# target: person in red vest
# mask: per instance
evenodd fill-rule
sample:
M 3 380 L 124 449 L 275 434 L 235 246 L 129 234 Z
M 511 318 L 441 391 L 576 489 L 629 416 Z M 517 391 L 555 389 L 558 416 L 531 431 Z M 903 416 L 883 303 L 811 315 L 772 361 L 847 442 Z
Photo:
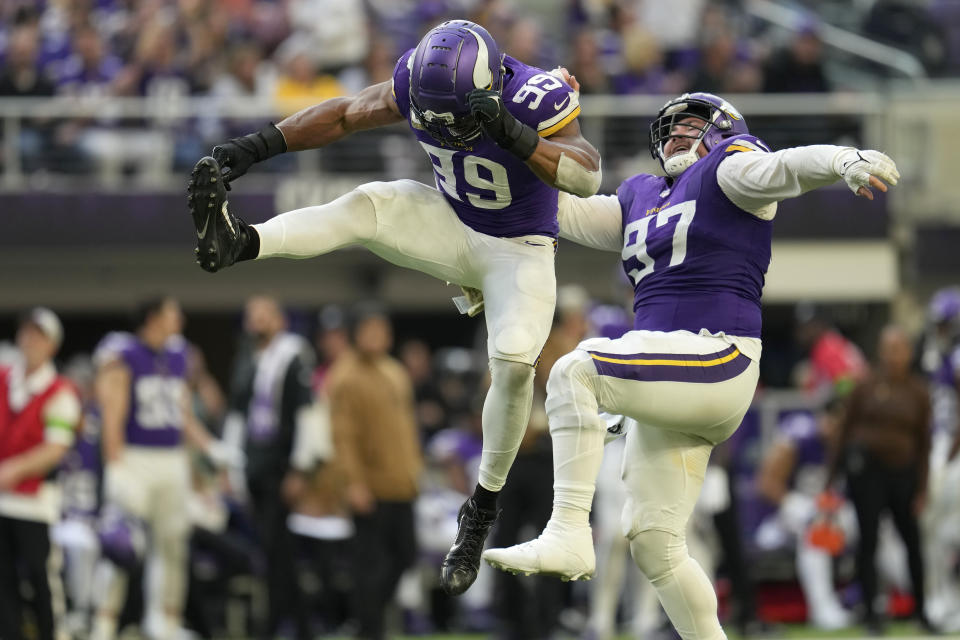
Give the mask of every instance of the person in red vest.
M 81 413 L 81 405 L 77 391 L 68 380 L 57 373 L 52 360 L 62 342 L 63 330 L 58 317 L 48 308 L 35 308 L 22 317 L 16 337 L 19 360 L 9 368 L 0 367 L 0 639 L 24 638 L 20 584 L 23 578 L 31 584 L 39 640 L 53 640 L 64 612 L 63 591 L 59 575 L 59 553 L 50 543 L 49 529 L 59 515 L 58 490 L 49 476 L 73 444 Z

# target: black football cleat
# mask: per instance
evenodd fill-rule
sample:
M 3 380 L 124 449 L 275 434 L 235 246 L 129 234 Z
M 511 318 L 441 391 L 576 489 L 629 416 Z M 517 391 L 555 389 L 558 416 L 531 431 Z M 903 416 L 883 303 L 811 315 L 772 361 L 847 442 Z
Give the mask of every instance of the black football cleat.
M 221 174 L 220 166 L 214 158 L 207 156 L 198 161 L 192 172 L 188 188 L 188 202 L 195 226 L 197 236 L 196 261 L 205 270 L 212 273 L 234 264 L 249 241 L 250 228 L 242 220 L 229 212 L 225 184 Z
M 458 516 L 458 532 L 454 543 L 441 565 L 441 586 L 448 595 L 459 595 L 465 592 L 476 579 L 480 564 L 481 556 L 486 538 L 499 515 L 498 511 L 479 510 L 471 496 L 461 507 Z

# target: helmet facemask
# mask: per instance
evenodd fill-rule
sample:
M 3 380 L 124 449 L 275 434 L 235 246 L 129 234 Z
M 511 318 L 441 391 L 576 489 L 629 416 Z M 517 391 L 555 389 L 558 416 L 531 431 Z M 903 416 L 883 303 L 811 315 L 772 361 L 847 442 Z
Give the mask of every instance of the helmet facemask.
M 652 156 L 660 161 L 661 165 L 668 176 L 674 178 L 680 175 L 700 158 L 698 150 L 702 143 L 708 152 L 713 148 L 704 141 L 712 131 L 717 131 L 722 138 L 734 132 L 727 133 L 731 128 L 730 118 L 720 109 L 709 101 L 685 96 L 669 103 L 664 107 L 650 126 L 650 149 Z M 673 154 L 670 158 L 664 156 L 664 149 L 668 141 L 673 138 L 687 138 L 693 141 L 688 151 Z M 694 129 L 698 133 L 674 133 L 674 128 L 689 118 L 696 118 L 700 122 L 685 122 L 682 126 L 689 129 Z M 715 134 L 709 138 L 719 137 Z
M 410 100 L 411 114 L 415 120 L 415 123 L 437 141 L 452 147 L 465 148 L 482 134 L 482 130 L 478 121 L 472 114 L 455 115 L 449 112 L 438 114 L 431 110 L 421 110 L 411 93 Z

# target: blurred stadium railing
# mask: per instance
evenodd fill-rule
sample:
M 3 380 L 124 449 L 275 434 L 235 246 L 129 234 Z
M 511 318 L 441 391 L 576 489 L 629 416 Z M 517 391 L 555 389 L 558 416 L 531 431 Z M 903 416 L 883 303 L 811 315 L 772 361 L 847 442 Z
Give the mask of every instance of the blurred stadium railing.
M 307 264 L 278 260 L 231 270 L 211 280 L 192 263 L 192 241 L 184 197 L 185 179 L 194 162 L 221 140 L 247 132 L 294 109 L 271 103 L 156 97 L 149 99 L 9 99 L 0 101 L 2 142 L 0 196 L 6 232 L 0 236 L 0 272 L 8 275 L 0 307 L 10 310 L 38 303 L 73 309 L 102 310 L 123 308 L 142 290 L 176 289 L 186 306 L 217 310 L 237 305 L 251 289 L 271 290 L 294 304 L 346 301 L 373 294 L 399 309 L 440 309 L 454 291 L 417 274 L 391 268 L 362 251 L 344 252 Z M 851 196 L 842 184 L 783 204 L 776 228 L 774 257 L 765 294 L 768 303 L 802 300 L 888 302 L 904 297 L 923 301 L 928 291 L 949 282 L 960 266 L 955 240 L 960 239 L 960 182 L 953 174 L 953 155 L 960 139 L 953 122 L 960 97 L 959 85 L 911 83 L 884 93 L 752 94 L 729 96 L 747 118 L 752 130 L 776 149 L 800 144 L 831 143 L 882 149 L 897 159 L 904 180 L 889 196 L 872 203 Z M 402 125 L 355 135 L 325 149 L 279 157 L 256 167 L 231 192 L 232 206 L 249 221 L 262 221 L 281 211 L 326 202 L 365 181 L 404 178 L 433 181 L 422 151 Z M 604 192 L 613 192 L 621 180 L 634 173 L 658 169 L 647 151 L 648 122 L 667 96 L 584 96 L 582 128 L 604 157 Z M 564 243 L 558 262 L 559 280 L 586 284 L 597 297 L 617 298 L 615 258 Z

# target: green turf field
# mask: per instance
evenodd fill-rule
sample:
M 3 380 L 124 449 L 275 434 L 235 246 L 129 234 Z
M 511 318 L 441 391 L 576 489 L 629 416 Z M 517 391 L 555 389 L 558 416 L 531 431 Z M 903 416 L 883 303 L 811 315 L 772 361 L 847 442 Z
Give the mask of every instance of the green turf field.
M 751 640 L 782 640 L 787 639 L 836 640 L 870 640 L 876 637 L 867 635 L 862 627 L 855 627 L 842 631 L 818 631 L 804 625 L 784 625 L 769 635 L 763 636 L 750 636 Z M 922 634 L 916 625 L 908 622 L 897 622 L 887 626 L 884 638 L 895 638 L 917 640 L 924 638 L 935 638 L 942 639 L 953 638 L 960 639 L 960 634 L 944 634 L 937 636 L 930 636 Z M 405 640 L 485 640 L 492 637 L 488 634 L 464 634 L 442 635 L 410 636 L 400 636 Z M 734 631 L 728 631 L 729 640 L 742 640 L 743 637 Z M 639 640 L 629 635 L 621 635 L 617 640 Z M 573 639 L 577 636 L 565 636 L 561 634 L 556 637 L 568 637 Z

